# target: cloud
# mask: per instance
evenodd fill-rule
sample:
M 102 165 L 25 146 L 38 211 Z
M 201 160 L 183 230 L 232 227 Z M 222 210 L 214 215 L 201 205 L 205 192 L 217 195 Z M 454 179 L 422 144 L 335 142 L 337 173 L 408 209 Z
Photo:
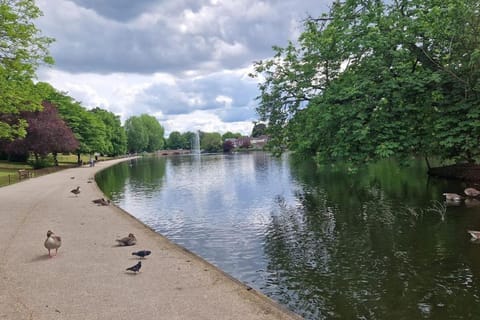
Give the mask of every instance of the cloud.
M 286 46 L 288 40 L 295 40 L 301 30 L 301 21 L 309 14 L 314 16 L 324 12 L 331 1 L 306 0 L 301 2 L 294 0 L 270 1 L 246 0 L 138 0 L 38 0 L 37 4 L 45 15 L 36 22 L 44 34 L 56 39 L 50 50 L 57 64 L 51 69 L 42 68 L 39 73 L 39 80 L 49 82 L 57 88 L 65 91 L 88 107 L 99 106 L 120 115 L 123 120 L 132 115 L 144 113 L 154 114 L 167 127 L 175 130 L 174 120 L 184 121 L 175 125 L 179 128 L 185 128 L 202 126 L 230 131 L 229 127 L 245 130 L 249 133 L 251 121 L 255 120 L 255 97 L 259 95 L 256 82 L 246 76 L 254 61 L 272 56 L 272 45 Z

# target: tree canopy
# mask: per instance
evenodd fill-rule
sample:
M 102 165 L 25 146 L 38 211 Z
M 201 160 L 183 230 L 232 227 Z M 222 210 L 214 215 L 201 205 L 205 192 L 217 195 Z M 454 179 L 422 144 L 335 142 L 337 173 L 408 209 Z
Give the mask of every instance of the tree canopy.
M 7 140 L 12 140 L 18 137 L 25 137 L 27 121 L 18 116 L 22 111 L 35 111 L 41 109 L 42 98 L 36 91 L 32 80 L 39 65 L 43 63 L 52 64 L 53 60 L 48 53 L 48 46 L 53 40 L 47 37 L 42 36 L 39 29 L 32 22 L 42 14 L 33 0 L 16 1 L 12 0 L 0 0 L 0 139 Z
M 127 119 L 125 123 L 125 128 L 127 135 L 128 150 L 131 152 L 141 152 L 145 151 L 152 152 L 161 149 L 164 144 L 164 140 L 163 136 L 164 132 L 163 128 L 155 117 L 145 114 L 138 116 L 133 116 Z
M 480 37 L 479 1 L 473 0 L 418 0 L 404 1 L 349 0 L 334 3 L 329 13 L 318 18 L 307 18 L 304 24 L 304 30 L 296 43 L 290 43 L 286 48 L 274 47 L 274 58 L 256 63 L 254 77 L 262 76 L 264 80 L 258 85 L 261 93 L 257 110 L 262 120 L 269 122 L 267 129 L 275 150 L 279 151 L 285 146 L 302 154 L 315 155 L 319 161 L 334 160 L 362 162 L 391 157 L 406 157 L 414 154 L 433 155 L 448 159 L 473 162 L 479 153 L 480 121 Z

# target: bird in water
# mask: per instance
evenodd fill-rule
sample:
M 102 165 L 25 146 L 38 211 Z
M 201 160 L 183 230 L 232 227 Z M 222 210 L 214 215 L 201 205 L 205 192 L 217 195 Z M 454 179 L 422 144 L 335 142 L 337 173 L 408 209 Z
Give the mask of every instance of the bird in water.
M 58 250 L 58 249 L 61 245 L 61 237 L 56 235 L 50 230 L 48 230 L 47 234 L 47 238 L 44 243 L 44 246 L 48 249 L 48 253 L 51 258 L 51 250 L 55 249 L 55 255 L 57 254 Z
M 480 238 L 480 231 L 467 230 L 467 231 L 471 236 L 473 241 L 474 240 L 479 240 Z
M 131 233 L 128 233 L 130 234 L 126 237 L 119 239 L 115 240 L 117 241 L 119 245 L 124 246 L 131 246 L 136 244 L 136 240 L 135 236 Z
M 79 193 L 80 195 L 80 186 L 75 187 L 77 188 L 71 190 L 70 192 L 76 195 L 77 197 Z
M 131 271 L 136 273 L 139 272 L 139 271 L 142 265 L 140 260 L 136 265 L 133 266 L 126 269 L 126 271 Z
M 131 253 L 133 254 L 131 255 L 135 255 L 141 258 L 145 258 L 147 256 L 151 254 L 151 251 L 147 250 L 142 250 L 140 251 Z
M 466 188 L 464 191 L 465 194 L 470 197 L 476 197 L 480 195 L 480 191 L 474 188 Z
M 460 201 L 464 198 L 460 195 L 455 193 L 443 193 L 443 197 L 444 195 L 446 199 L 448 201 Z

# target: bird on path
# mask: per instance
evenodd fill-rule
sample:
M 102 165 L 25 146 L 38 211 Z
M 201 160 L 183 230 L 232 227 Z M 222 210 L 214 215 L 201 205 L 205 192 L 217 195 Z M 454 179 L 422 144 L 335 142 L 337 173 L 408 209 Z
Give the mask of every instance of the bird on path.
M 49 256 L 52 257 L 51 254 L 51 250 L 55 249 L 55 255 L 57 254 L 58 250 L 58 249 L 61 245 L 61 237 L 56 235 L 50 230 L 48 230 L 47 235 L 47 239 L 45 240 L 44 245 L 48 250 Z
M 104 201 L 106 200 L 103 198 L 98 198 L 100 199 L 96 199 L 92 200 L 93 203 L 100 204 Z
M 80 195 L 80 186 L 75 187 L 77 188 L 71 190 L 70 192 L 76 195 L 77 197 L 79 193 Z
M 131 253 L 133 254 L 131 255 L 135 255 L 141 258 L 145 258 L 147 256 L 151 254 L 151 251 L 147 250 L 142 250 L 140 251 Z
M 126 237 L 119 239 L 115 240 L 117 241 L 119 245 L 125 246 L 129 246 L 134 245 L 136 244 L 136 240 L 135 236 L 131 233 L 128 233 L 130 234 Z
M 139 272 L 139 271 L 142 265 L 140 260 L 136 265 L 133 266 L 126 269 L 126 271 L 131 271 L 136 273 Z
M 473 241 L 474 240 L 479 240 L 480 238 L 480 231 L 467 230 L 467 231 L 471 236 Z
M 480 191 L 474 188 L 466 188 L 464 191 L 465 194 L 470 197 L 476 197 L 480 195 Z
M 443 196 L 445 196 L 447 201 L 460 201 L 464 198 L 460 195 L 455 193 L 443 193 Z

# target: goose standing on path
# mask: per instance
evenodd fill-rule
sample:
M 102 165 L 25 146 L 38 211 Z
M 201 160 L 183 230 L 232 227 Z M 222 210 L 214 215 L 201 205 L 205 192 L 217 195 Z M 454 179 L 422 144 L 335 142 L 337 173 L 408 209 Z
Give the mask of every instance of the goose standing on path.
M 61 237 L 56 235 L 50 230 L 48 230 L 47 234 L 47 238 L 44 243 L 45 248 L 47 248 L 49 256 L 52 257 L 51 254 L 51 250 L 55 249 L 55 255 L 57 254 L 58 250 L 58 249 L 61 245 Z

